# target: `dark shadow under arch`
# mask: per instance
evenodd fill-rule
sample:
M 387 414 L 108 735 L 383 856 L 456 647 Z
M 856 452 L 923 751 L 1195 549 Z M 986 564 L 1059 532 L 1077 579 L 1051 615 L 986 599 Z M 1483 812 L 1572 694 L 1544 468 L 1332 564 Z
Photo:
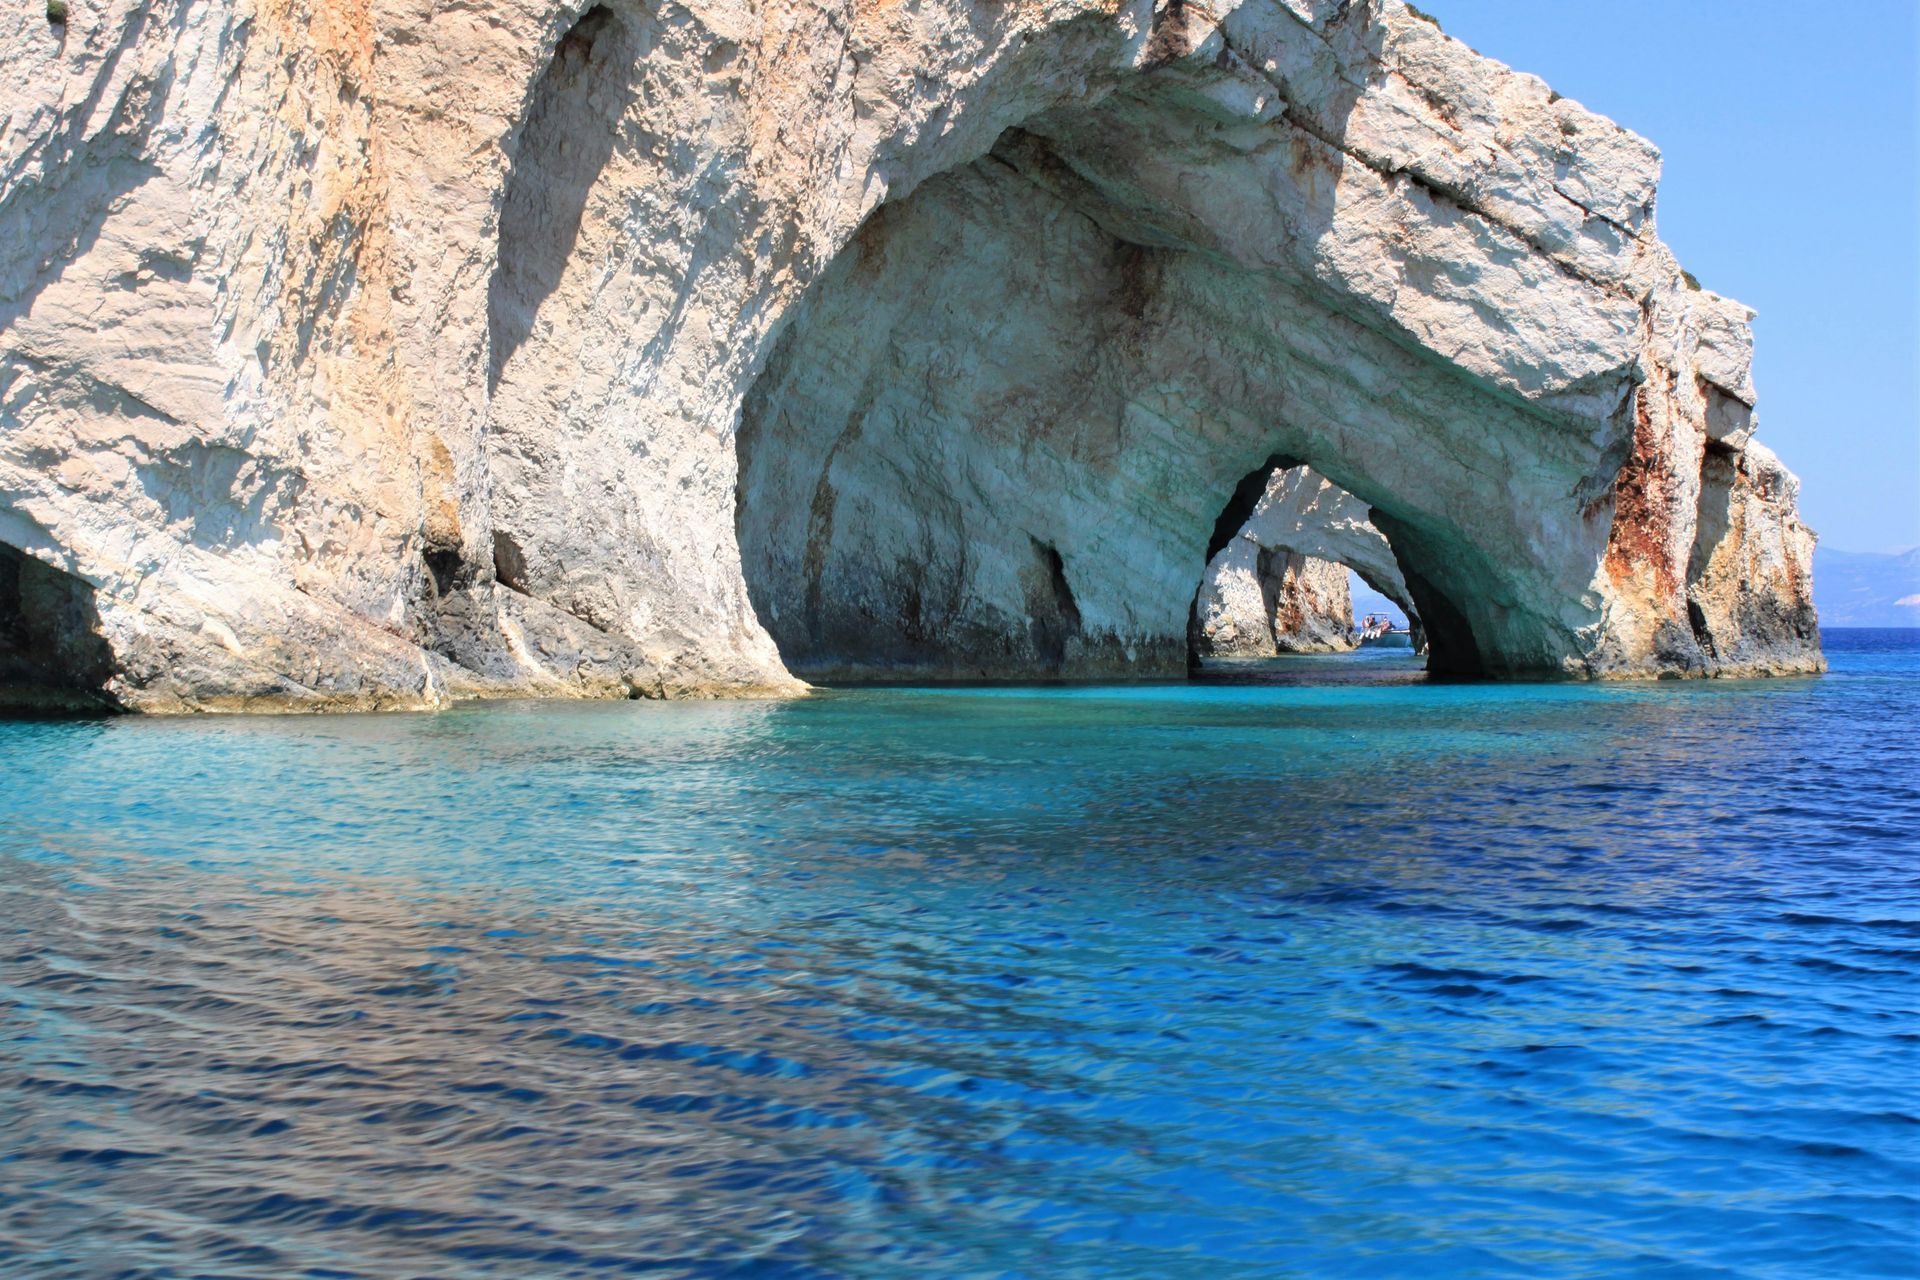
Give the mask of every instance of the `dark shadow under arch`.
M 1409 526 L 1376 507 L 1372 521 L 1388 539 L 1420 618 L 1428 650 L 1428 668 L 1431 673 L 1472 678 L 1485 674 L 1485 663 L 1472 627 L 1461 609 L 1421 568 L 1436 554 L 1423 545 L 1417 533 Z

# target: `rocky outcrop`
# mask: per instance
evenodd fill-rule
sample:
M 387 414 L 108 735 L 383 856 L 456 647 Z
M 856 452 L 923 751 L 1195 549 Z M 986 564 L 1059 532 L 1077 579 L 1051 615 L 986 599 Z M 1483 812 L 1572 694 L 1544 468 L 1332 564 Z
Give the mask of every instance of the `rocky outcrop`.
M 1277 571 L 1280 580 L 1271 622 L 1276 649 L 1280 654 L 1340 652 L 1357 647 L 1357 637 L 1353 629 L 1353 608 L 1347 567 L 1338 563 L 1287 552 L 1268 552 L 1270 572 Z
M 32 5 L 1 14 L 0 543 L 72 584 L 66 606 L 109 657 L 60 675 L 134 709 L 425 706 L 482 694 L 676 695 L 795 692 L 793 673 L 1151 674 L 1184 667 L 1189 609 L 1224 502 L 1273 459 L 1308 465 L 1372 509 L 1444 667 L 1510 674 L 1625 676 L 1813 671 L 1821 666 L 1792 478 L 1753 440 L 1748 311 L 1692 284 L 1654 233 L 1654 147 L 1452 40 L 1397 1 L 1250 0 L 1221 7 L 960 2 L 909 6 L 481 0 L 456 8 L 285 0 L 103 0 L 53 25 Z
M 1268 548 L 1241 536 L 1210 560 L 1196 602 L 1192 645 L 1194 658 L 1259 658 L 1283 654 L 1344 652 L 1357 646 L 1347 566 L 1278 548 Z

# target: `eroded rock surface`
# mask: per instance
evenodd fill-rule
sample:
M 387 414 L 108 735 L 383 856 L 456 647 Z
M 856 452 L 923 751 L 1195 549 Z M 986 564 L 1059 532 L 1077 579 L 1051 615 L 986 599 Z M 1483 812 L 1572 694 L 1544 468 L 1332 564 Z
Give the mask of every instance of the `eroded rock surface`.
M 1357 646 L 1347 566 L 1237 538 L 1210 561 L 1195 606 L 1194 657 L 1199 658 L 1238 658 L 1274 656 L 1279 654 L 1343 652 Z
M 795 692 L 793 671 L 1120 674 L 1177 671 L 1212 528 L 1240 480 L 1273 456 L 1309 466 L 1374 510 L 1443 666 L 1515 674 L 1740 674 L 1820 668 L 1793 478 L 1753 439 L 1749 312 L 1688 282 L 1653 229 L 1657 150 L 1539 82 L 1476 55 L 1395 1 L 1247 0 L 1237 5 L 661 3 L 480 0 L 468 5 L 104 0 L 53 26 L 30 4 L 0 14 L 0 543 L 64 578 L 109 660 L 103 695 L 134 709 L 436 705 L 469 694 L 673 695 Z

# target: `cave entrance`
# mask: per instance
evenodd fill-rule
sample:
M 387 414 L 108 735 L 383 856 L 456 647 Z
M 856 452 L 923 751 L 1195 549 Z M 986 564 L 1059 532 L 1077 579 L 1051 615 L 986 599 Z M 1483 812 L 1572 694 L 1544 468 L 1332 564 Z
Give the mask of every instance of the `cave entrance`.
M 120 708 L 105 688 L 115 669 L 112 652 L 102 635 L 93 586 L 9 545 L 0 542 L 0 711 L 9 714 L 59 714 L 111 712 Z
M 986 156 L 933 177 L 877 210 L 790 312 L 741 408 L 736 528 L 750 601 L 793 674 L 815 681 L 1183 676 L 1195 652 L 1196 584 L 1281 473 L 1308 467 L 1330 494 L 1362 508 L 1381 564 L 1360 571 L 1423 625 L 1432 670 L 1463 674 L 1559 671 L 1579 645 L 1558 606 L 1579 589 L 1548 583 L 1512 549 L 1545 546 L 1528 512 L 1562 506 L 1592 468 L 1591 443 L 1543 429 L 1526 405 L 1482 387 L 1397 334 L 1361 323 L 1335 283 L 1287 265 L 1332 224 L 1344 158 L 1336 147 L 1302 144 L 1279 174 L 1241 163 L 1207 173 L 1220 122 L 1158 75 L 1088 106 L 1036 118 L 1004 133 Z M 1258 238 L 1270 260 L 1251 265 L 1227 246 Z M 1605 527 L 1580 552 L 1590 574 Z M 1519 475 L 1548 499 L 1491 477 Z

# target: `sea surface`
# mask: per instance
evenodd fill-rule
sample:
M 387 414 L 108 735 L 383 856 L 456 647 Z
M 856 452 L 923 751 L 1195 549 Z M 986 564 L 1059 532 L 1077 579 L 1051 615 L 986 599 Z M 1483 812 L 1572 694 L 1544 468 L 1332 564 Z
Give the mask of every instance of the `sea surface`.
M 1826 678 L 1636 685 L 1427 684 L 1405 654 L 1291 660 L 1208 684 L 834 691 L 798 703 L 500 704 L 434 715 L 0 722 L 0 1276 L 13 1277 L 1345 1277 L 1911 1277 L 1920 1265 L 1920 632 L 1832 632 Z

